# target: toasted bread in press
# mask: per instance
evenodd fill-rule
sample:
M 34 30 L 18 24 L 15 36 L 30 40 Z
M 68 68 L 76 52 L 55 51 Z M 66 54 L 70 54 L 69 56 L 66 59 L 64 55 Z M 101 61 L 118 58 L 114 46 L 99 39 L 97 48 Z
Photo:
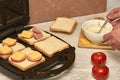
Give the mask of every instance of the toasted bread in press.
M 19 69 L 23 71 L 25 71 L 41 63 L 45 61 L 45 59 L 42 55 L 42 58 L 40 55 L 41 59 L 37 61 L 31 61 L 27 59 L 27 56 L 26 59 L 24 61 L 18 62 L 13 61 L 11 58 L 12 55 L 11 55 L 8 60 L 10 64 L 11 64 Z M 30 53 L 34 51 L 30 48 L 28 47 L 21 51 L 21 52 L 26 54 L 26 56 L 30 54 Z M 40 52 L 39 54 L 41 54 Z M 34 54 L 34 56 L 35 56 L 35 55 Z
M 68 44 L 53 36 L 49 37 L 48 39 L 41 41 L 38 42 L 34 44 L 34 47 L 40 51 L 44 53 L 42 54 L 44 54 L 49 57 L 52 57 L 54 54 L 67 48 L 69 48 L 69 45 Z
M 51 35 L 38 28 L 42 35 L 44 35 L 39 39 L 35 39 L 34 37 L 27 39 L 29 38 L 25 38 L 21 36 L 21 32 L 19 35 L 18 33 L 18 38 L 27 43 L 30 45 L 32 45 L 36 42 L 47 39 L 47 38 L 51 36 Z M 32 29 L 28 30 L 31 31 L 32 31 Z
M 13 53 L 17 51 L 19 51 L 25 48 L 26 47 L 22 44 L 18 42 L 17 42 L 13 45 L 8 47 L 12 48 L 13 52 L 11 54 L 7 55 L 0 55 L 0 57 L 4 59 L 8 59 L 9 56 Z M 0 47 L 4 46 L 3 45 L 3 43 L 0 43 Z

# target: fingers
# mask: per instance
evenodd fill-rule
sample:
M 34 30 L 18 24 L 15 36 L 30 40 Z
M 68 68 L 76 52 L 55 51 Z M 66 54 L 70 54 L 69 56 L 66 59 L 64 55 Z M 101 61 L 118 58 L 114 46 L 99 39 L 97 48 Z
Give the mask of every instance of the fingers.
M 120 28 L 120 20 L 117 21 L 113 22 L 111 22 L 111 23 L 113 27 L 113 29 Z
M 107 35 L 106 33 L 103 37 L 105 43 L 107 41 L 110 40 L 111 36 L 109 32 Z
M 107 18 L 108 18 L 110 22 L 114 20 L 115 19 L 120 17 L 120 8 L 116 8 L 112 10 L 108 13 Z
M 120 23 L 116 25 L 112 28 L 115 30 L 116 29 L 120 29 Z
M 120 39 L 119 38 L 115 38 L 117 37 L 112 34 L 114 33 L 107 33 L 109 34 L 105 34 L 104 37 L 103 37 L 105 42 L 114 49 L 120 49 Z
M 110 40 L 105 42 L 114 49 L 116 49 L 120 50 L 120 40 Z

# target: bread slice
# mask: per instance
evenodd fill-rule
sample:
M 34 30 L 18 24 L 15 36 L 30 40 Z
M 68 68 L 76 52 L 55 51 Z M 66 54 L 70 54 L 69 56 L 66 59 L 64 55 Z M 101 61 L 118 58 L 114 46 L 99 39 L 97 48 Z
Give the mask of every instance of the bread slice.
M 21 37 L 21 34 L 20 36 L 21 32 L 20 34 L 18 34 L 19 39 L 20 39 L 25 42 L 29 44 L 29 45 L 33 45 L 34 43 L 39 41 L 44 40 L 51 36 L 51 35 L 47 33 L 40 29 L 39 29 L 41 32 L 43 36 L 42 38 L 38 39 L 34 39 L 34 37 L 28 39 Z M 32 31 L 32 29 L 29 30 Z
M 15 62 L 11 60 L 11 55 L 8 60 L 10 64 L 14 66 L 23 71 L 25 71 L 41 63 L 45 61 L 45 59 L 42 55 L 42 59 L 41 60 L 36 62 L 32 62 L 27 59 L 23 60 L 25 61 L 19 62 Z M 25 49 L 20 52 L 22 52 L 26 54 L 28 54 L 32 52 L 33 50 L 30 48 L 29 47 L 25 48 Z
M 16 42 L 17 43 L 13 46 L 10 47 L 13 49 L 13 53 L 17 51 L 19 51 L 25 48 L 25 46 L 20 43 Z M 8 59 L 8 58 L 11 54 L 7 55 L 0 55 L 0 57 L 4 59 Z M 3 46 L 1 42 L 0 46 Z
M 76 27 L 77 21 L 73 19 L 62 17 L 58 17 L 54 23 L 50 28 L 51 31 L 62 32 L 68 33 L 72 33 Z
M 42 54 L 44 54 L 49 57 L 52 57 L 55 53 L 63 50 L 70 47 L 69 46 L 67 43 L 66 43 L 62 41 L 61 40 L 56 38 L 57 37 L 52 36 L 47 39 L 43 41 L 40 41 L 34 44 L 34 47 L 40 51 L 44 53 Z

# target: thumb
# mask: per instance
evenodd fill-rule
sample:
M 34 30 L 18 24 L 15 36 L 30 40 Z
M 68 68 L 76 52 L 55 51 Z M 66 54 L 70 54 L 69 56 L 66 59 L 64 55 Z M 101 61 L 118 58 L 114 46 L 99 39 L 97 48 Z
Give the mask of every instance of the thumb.
M 103 38 L 105 42 L 109 40 L 110 40 L 111 36 L 109 32 L 107 35 L 106 33 L 103 37 Z

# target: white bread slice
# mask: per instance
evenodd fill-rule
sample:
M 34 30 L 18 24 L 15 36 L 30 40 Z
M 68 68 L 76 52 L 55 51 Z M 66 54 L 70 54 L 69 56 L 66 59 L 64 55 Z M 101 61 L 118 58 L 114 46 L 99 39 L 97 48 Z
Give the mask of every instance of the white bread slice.
M 62 32 L 68 33 L 72 33 L 76 27 L 77 21 L 76 20 L 64 17 L 58 17 L 54 23 L 50 28 L 51 31 Z
M 17 42 L 16 43 L 13 47 L 12 45 L 11 47 L 13 50 L 13 52 L 19 51 L 25 48 L 25 46 Z M 0 55 L 0 57 L 4 59 L 8 59 L 8 57 L 12 54 L 8 55 Z M 1 42 L 0 46 L 3 46 Z
M 57 37 L 52 36 L 47 39 L 43 41 L 40 41 L 34 44 L 34 47 L 40 51 L 44 53 L 42 54 L 44 54 L 49 57 L 52 57 L 55 53 L 63 50 L 70 47 L 69 46 L 67 43 L 66 43 L 62 41 L 61 40 L 56 38 Z
M 47 39 L 47 38 L 51 36 L 51 35 L 47 33 L 40 29 L 39 29 L 43 35 L 43 37 L 39 39 L 35 40 L 37 39 L 33 39 L 35 38 L 33 37 L 29 39 L 24 38 L 19 35 L 21 34 L 18 34 L 18 38 L 27 43 L 30 45 L 32 45 L 36 42 Z M 32 31 L 32 29 L 29 30 Z
M 17 41 L 16 45 L 15 45 L 11 47 L 13 50 L 13 52 L 19 51 L 25 48 L 26 47 L 22 44 L 18 42 Z
M 26 54 L 26 55 L 32 52 L 33 50 L 29 47 L 26 48 L 21 51 L 22 52 Z
M 42 59 L 41 60 L 36 62 L 32 62 L 27 59 L 23 60 L 25 61 L 19 62 L 15 62 L 11 60 L 11 55 L 8 60 L 10 64 L 11 64 L 19 69 L 23 71 L 25 71 L 41 63 L 45 61 L 45 59 L 42 55 Z M 26 48 L 20 52 L 25 52 L 23 53 L 28 54 L 33 51 L 32 49 L 28 47 L 29 48 Z

